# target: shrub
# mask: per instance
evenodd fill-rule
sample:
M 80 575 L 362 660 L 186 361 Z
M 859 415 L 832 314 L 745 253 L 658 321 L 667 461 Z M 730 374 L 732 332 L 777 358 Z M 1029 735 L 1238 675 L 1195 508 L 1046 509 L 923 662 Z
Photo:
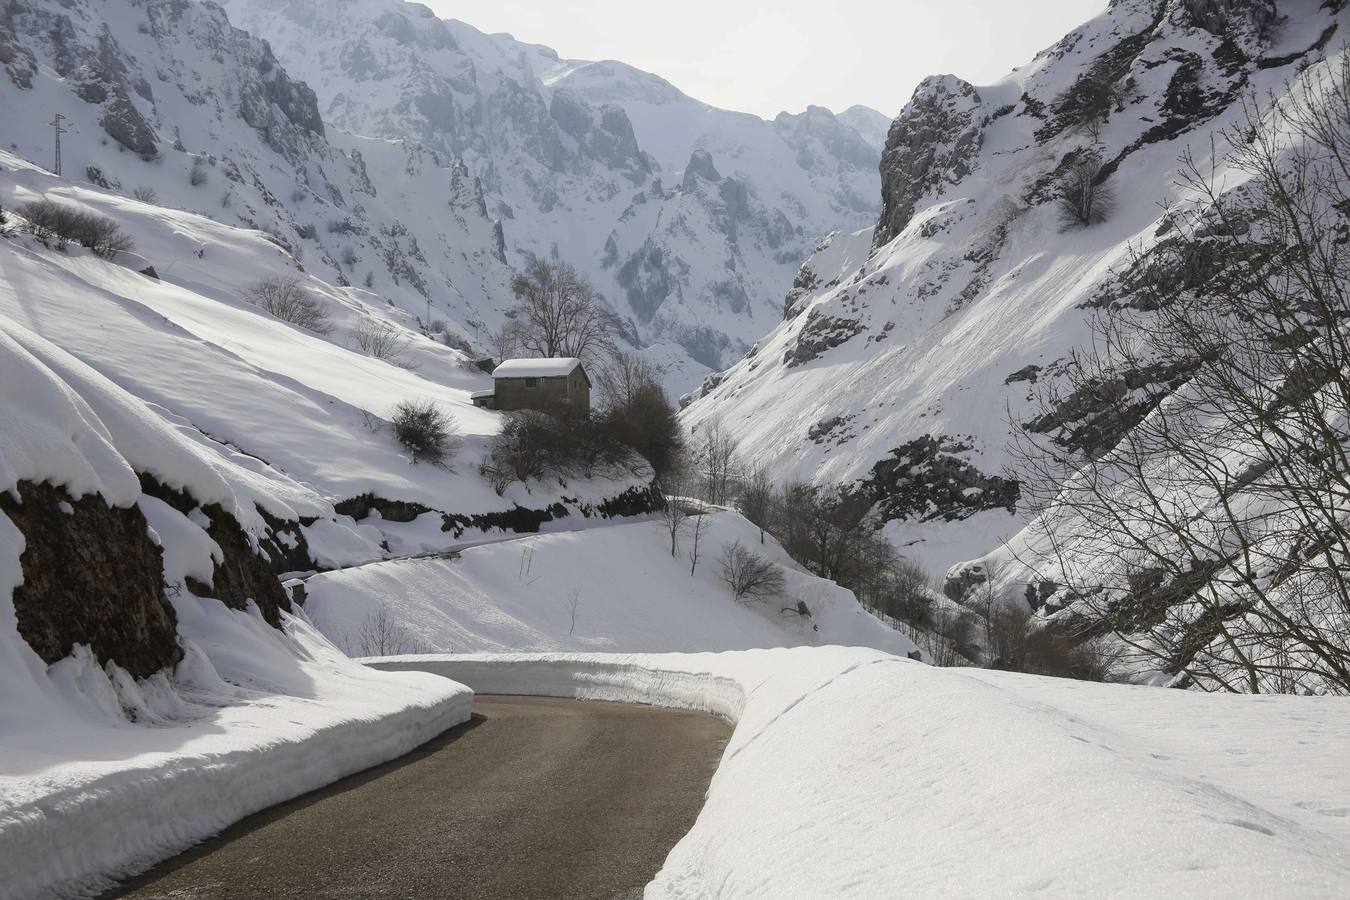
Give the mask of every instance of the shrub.
M 401 330 L 390 324 L 372 319 L 363 319 L 353 331 L 352 339 L 357 349 L 372 357 L 390 362 L 401 367 L 408 368 L 413 366 L 403 358 L 411 342 Z
M 561 480 L 577 475 L 590 476 L 598 469 L 621 465 L 636 469 L 646 469 L 625 447 L 613 440 L 595 423 L 588 419 L 562 414 L 555 416 L 531 410 L 509 414 L 501 432 L 494 440 L 480 472 L 496 485 L 502 478 L 524 481 L 551 473 Z
M 69 206 L 44 199 L 23 204 L 19 213 L 28 221 L 25 230 L 46 246 L 62 249 L 71 241 L 89 249 L 101 258 L 110 259 L 118 253 L 134 249 L 134 240 L 113 220 L 93 213 L 86 213 Z
M 598 416 L 599 425 L 611 440 L 635 450 L 651 464 L 654 473 L 659 479 L 673 467 L 683 447 L 683 431 L 678 421 L 675 410 L 667 398 L 650 364 L 638 358 L 620 352 L 600 374 L 600 384 L 607 401 Z
M 333 326 L 325 303 L 315 298 L 303 287 L 300 279 L 292 276 L 274 276 L 256 283 L 245 292 L 244 299 L 279 319 L 320 334 L 330 334 Z
M 740 542 L 736 541 L 726 547 L 720 558 L 722 578 L 729 585 L 735 602 L 747 604 L 756 601 L 772 599 L 781 595 L 785 586 L 785 579 L 779 567 L 743 546 Z
M 315 225 L 311 223 L 303 223 L 295 225 L 295 230 L 298 236 L 304 240 L 314 240 L 317 236 L 317 229 Z
M 1085 151 L 1060 175 L 1058 202 L 1062 228 L 1087 227 L 1105 222 L 1114 211 L 1115 203 L 1114 193 L 1103 177 L 1104 163 L 1100 155 L 1093 151 Z
M 209 179 L 208 174 L 201 159 L 197 159 L 194 163 L 189 175 L 189 182 L 191 186 L 196 187 L 206 184 Z
M 137 185 L 133 191 L 133 197 L 139 201 L 151 204 L 157 203 L 158 197 L 157 191 L 153 186 L 147 185 Z
M 433 401 L 402 401 L 397 405 L 391 422 L 395 438 L 412 454 L 414 462 L 426 461 L 438 465 L 446 465 L 462 444 L 457 434 L 457 423 L 453 416 L 446 413 Z

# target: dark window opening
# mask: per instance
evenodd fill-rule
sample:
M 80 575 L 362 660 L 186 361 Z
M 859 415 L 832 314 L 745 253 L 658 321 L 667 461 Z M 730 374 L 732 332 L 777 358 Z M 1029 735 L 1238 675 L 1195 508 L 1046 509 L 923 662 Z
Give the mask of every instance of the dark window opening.
M 527 388 L 534 388 L 538 386 L 538 378 L 525 378 L 525 384 Z

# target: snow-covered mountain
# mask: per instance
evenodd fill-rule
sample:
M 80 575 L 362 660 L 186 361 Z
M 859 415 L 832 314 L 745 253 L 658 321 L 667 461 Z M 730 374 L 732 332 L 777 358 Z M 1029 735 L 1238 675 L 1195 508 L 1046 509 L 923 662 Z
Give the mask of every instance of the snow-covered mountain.
M 1207 167 L 1212 132 L 1236 119 L 1243 96 L 1281 90 L 1294 73 L 1334 52 L 1348 20 L 1344 3 L 1305 0 L 1121 0 L 995 85 L 975 86 L 949 74 L 925 80 L 890 129 L 882 164 L 882 213 L 873 229 L 833 234 L 803 265 L 785 303 L 785 320 L 729 370 L 707 379 L 682 415 L 693 429 L 719 418 L 737 439 L 744 454 L 781 478 L 850 485 L 877 504 L 893 542 L 939 575 L 953 564 L 982 554 L 1022 526 L 1019 485 L 1007 472 L 1010 423 L 1031 417 L 1038 389 L 1072 351 L 1088 340 L 1089 305 L 1129 261 L 1130 249 L 1156 241 L 1165 204 L 1179 200 L 1178 157 L 1189 147 Z M 1056 200 L 1056 177 L 1090 150 L 1104 159 L 1102 175 L 1119 200 L 1108 222 L 1062 231 Z M 1073 429 L 1095 416 L 1091 397 L 1075 397 L 1045 429 Z
M 501 223 L 508 262 L 516 267 L 536 256 L 558 255 L 591 277 L 616 312 L 627 338 L 662 366 L 672 390 L 687 391 L 707 372 L 729 364 L 778 319 L 778 300 L 803 256 L 824 233 L 861 226 L 877 218 L 878 113 L 857 107 L 842 119 L 821 108 L 768 120 L 718 109 L 690 98 L 662 79 L 619 62 L 565 60 L 546 47 L 521 43 L 506 35 L 486 35 L 459 21 L 442 21 L 421 5 L 394 0 L 230 0 L 225 5 L 235 23 L 268 40 L 287 70 L 314 86 L 320 114 L 329 126 L 464 163 L 484 191 L 488 215 Z
M 5 149 L 51 168 L 53 162 L 51 116 L 63 113 L 62 161 L 65 176 L 265 232 L 310 272 L 333 284 L 361 286 L 430 323 L 444 321 L 458 346 L 499 325 L 510 302 L 508 269 L 475 179 L 452 159 L 409 144 L 353 137 L 326 126 L 312 90 L 289 75 L 265 43 L 232 26 L 218 5 L 160 0 L 120 0 L 113 2 L 22 0 L 0 10 L 0 60 L 5 64 L 0 119 L 7 123 Z

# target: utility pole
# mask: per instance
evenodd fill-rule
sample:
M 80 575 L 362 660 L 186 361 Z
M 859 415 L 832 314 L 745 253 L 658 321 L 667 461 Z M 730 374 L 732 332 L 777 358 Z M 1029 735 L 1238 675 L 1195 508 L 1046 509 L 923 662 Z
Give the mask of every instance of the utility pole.
M 55 157 L 54 174 L 58 176 L 62 175 L 61 148 L 61 137 L 66 131 L 61 124 L 65 116 L 57 112 L 53 122 L 49 123 L 54 129 L 55 141 Z

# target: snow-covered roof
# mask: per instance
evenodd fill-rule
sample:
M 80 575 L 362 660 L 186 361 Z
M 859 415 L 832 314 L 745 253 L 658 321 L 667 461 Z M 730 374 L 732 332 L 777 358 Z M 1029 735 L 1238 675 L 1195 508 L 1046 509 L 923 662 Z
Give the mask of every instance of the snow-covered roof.
M 471 400 L 487 398 L 495 396 L 495 390 L 490 389 L 486 390 L 482 390 L 473 392 L 470 395 Z
M 533 359 L 512 359 L 504 361 L 494 369 L 492 374 L 494 378 L 547 377 L 566 377 L 583 364 L 576 358 L 535 358 Z

